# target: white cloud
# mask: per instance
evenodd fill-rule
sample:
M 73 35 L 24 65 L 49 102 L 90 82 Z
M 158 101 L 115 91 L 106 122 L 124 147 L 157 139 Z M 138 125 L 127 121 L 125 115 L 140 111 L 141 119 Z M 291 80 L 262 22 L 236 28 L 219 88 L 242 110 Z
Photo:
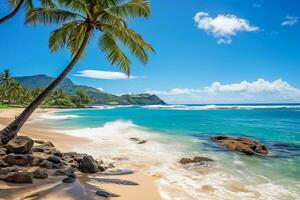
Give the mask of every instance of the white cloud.
M 237 16 L 231 14 L 223 15 L 219 15 L 214 18 L 209 16 L 209 14 L 205 12 L 198 12 L 194 17 L 194 21 L 196 22 L 199 29 L 203 30 L 217 38 L 217 43 L 220 44 L 229 44 L 233 41 L 232 40 L 231 38 L 237 34 L 239 32 L 254 32 L 259 30 L 259 27 L 253 26 L 251 26 L 248 20 L 242 18 L 238 18 Z
M 103 92 L 105 90 L 103 88 L 99 87 L 95 89 L 99 89 L 98 90 Z
M 288 16 L 290 15 L 286 16 L 284 20 L 281 24 L 283 26 L 291 26 L 295 25 L 298 21 L 298 17 L 290 16 Z
M 183 88 L 175 88 L 168 91 L 163 91 L 151 90 L 147 92 L 151 93 L 156 94 L 164 100 L 169 103 L 262 103 L 267 102 L 271 103 L 288 102 L 300 102 L 300 90 L 292 86 L 288 83 L 280 79 L 271 82 L 263 79 L 259 79 L 253 82 L 243 81 L 239 83 L 227 84 L 222 84 L 219 82 L 215 82 L 208 86 L 201 88 L 197 89 Z
M 119 79 L 129 79 L 146 78 L 144 77 L 132 76 L 128 77 L 125 73 L 119 72 L 106 71 L 94 70 L 82 70 L 84 71 L 80 71 L 74 76 L 89 77 L 87 78 L 104 79 L 116 80 Z

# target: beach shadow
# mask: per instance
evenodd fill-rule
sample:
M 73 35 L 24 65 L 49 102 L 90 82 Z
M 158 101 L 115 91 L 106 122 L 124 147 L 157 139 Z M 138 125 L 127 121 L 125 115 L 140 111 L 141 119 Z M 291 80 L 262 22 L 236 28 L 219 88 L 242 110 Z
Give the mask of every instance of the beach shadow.
M 68 199 L 81 200 L 92 200 L 96 199 L 105 200 L 110 199 L 115 197 L 119 197 L 119 195 L 109 191 L 104 190 L 101 186 L 103 184 L 111 184 L 129 186 L 137 186 L 138 183 L 122 179 L 114 178 L 101 178 L 105 175 L 101 174 L 99 178 L 99 174 L 95 175 L 89 175 L 83 174 L 78 177 L 74 183 L 63 183 L 61 178 L 49 178 L 46 180 L 35 180 L 33 184 L 6 184 L 6 188 L 0 190 L 0 199 L 15 200 L 15 199 L 22 200 L 30 200 L 55 199 L 58 197 L 68 197 Z M 99 195 L 96 195 L 97 190 Z

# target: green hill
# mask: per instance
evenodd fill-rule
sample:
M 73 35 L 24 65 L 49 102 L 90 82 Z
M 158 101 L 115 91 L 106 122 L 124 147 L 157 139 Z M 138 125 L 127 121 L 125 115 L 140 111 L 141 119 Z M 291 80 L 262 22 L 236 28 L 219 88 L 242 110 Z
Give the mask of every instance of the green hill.
M 165 102 L 155 95 L 147 94 L 125 95 L 118 96 L 101 91 L 95 88 L 86 86 L 78 85 L 74 84 L 68 77 L 58 86 L 58 89 L 62 89 L 66 94 L 73 95 L 78 88 L 86 92 L 87 95 L 94 99 L 93 105 L 154 105 L 165 104 Z M 41 74 L 41 75 L 26 76 L 20 77 L 14 77 L 15 81 L 16 80 L 26 87 L 30 89 L 40 88 L 43 89 L 47 87 L 54 79 L 54 77 L 50 77 L 46 75 Z

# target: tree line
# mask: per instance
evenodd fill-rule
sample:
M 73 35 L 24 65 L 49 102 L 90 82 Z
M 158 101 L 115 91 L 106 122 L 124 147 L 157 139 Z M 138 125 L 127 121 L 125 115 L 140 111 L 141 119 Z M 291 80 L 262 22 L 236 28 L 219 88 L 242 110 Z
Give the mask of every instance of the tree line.
M 8 70 L 4 70 L 0 76 L 0 104 L 4 107 L 10 106 L 17 107 L 25 107 L 37 97 L 43 91 L 41 88 L 29 89 L 25 87 L 13 78 Z M 75 108 L 88 107 L 93 101 L 83 90 L 79 89 L 76 90 L 74 95 L 69 95 L 64 92 L 60 88 L 50 93 L 41 106 L 46 107 L 54 107 Z

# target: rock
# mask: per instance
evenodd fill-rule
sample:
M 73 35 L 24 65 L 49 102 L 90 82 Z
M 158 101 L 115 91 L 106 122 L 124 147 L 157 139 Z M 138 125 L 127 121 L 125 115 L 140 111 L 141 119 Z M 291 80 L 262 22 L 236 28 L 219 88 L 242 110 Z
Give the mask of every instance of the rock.
M 60 157 L 53 155 L 52 155 L 48 157 L 47 160 L 53 163 L 58 164 L 62 161 L 61 160 Z
M 0 150 L 0 156 L 6 155 L 6 153 L 7 149 L 3 147 L 1 147 Z
M 63 153 L 62 156 L 65 157 L 63 156 L 68 156 L 74 159 L 74 161 L 81 163 L 80 162 L 82 161 L 83 157 L 87 156 L 87 154 L 82 154 L 74 152 L 70 152 L 66 153 Z
M 113 193 L 111 193 L 101 189 L 98 189 L 95 194 L 98 196 L 106 198 L 113 197 L 118 197 L 120 196 Z
M 37 166 L 42 162 L 43 162 L 44 159 L 40 157 L 34 157 L 33 162 L 32 160 L 31 166 Z
M 179 163 L 183 164 L 187 164 L 201 162 L 214 162 L 214 160 L 210 159 L 211 158 L 197 156 L 191 159 L 192 158 L 184 158 L 180 159 Z
M 16 166 L 10 166 L 12 167 L 1 168 L 0 171 L 0 176 L 1 174 L 4 175 L 10 172 L 18 172 L 19 170 L 20 169 Z
M 45 150 L 45 148 L 41 147 L 33 147 L 32 150 L 32 152 L 44 152 Z
M 57 176 L 66 176 L 76 178 L 76 177 L 75 173 L 74 175 L 75 169 L 71 167 L 70 168 L 64 169 L 59 169 L 54 172 L 54 175 Z
M 43 160 L 39 165 L 40 167 L 48 169 L 52 169 L 54 167 L 52 162 L 51 162 L 47 160 Z
M 44 147 L 55 147 L 53 143 L 51 142 L 46 142 L 41 145 Z
M 30 138 L 26 136 L 17 136 L 12 139 L 6 144 L 6 149 L 7 147 L 8 152 L 12 153 L 23 154 L 29 153 L 34 143 L 34 141 Z
M 11 165 L 28 165 L 32 164 L 32 163 L 34 159 L 34 157 L 32 155 L 28 154 L 17 154 L 11 153 L 7 155 L 2 159 L 5 161 L 5 162 Z
M 63 155 L 62 158 L 62 159 L 68 163 L 73 163 L 74 161 L 74 159 L 67 155 Z
M 97 173 L 99 169 L 98 166 L 97 162 L 94 160 L 92 156 L 88 155 L 84 157 L 83 158 L 81 162 L 79 167 L 81 172 L 86 173 Z
M 44 144 L 46 142 L 42 140 L 34 140 L 34 143 L 40 144 Z
M 139 138 L 133 137 L 129 139 L 136 142 L 138 142 L 141 140 Z
M 100 165 L 98 165 L 98 171 L 102 172 L 106 170 L 106 168 L 104 166 Z
M 221 145 L 229 149 L 234 151 L 238 151 L 243 153 L 247 155 L 263 154 L 264 155 L 268 154 L 268 150 L 267 149 L 264 145 L 260 144 L 255 141 L 251 139 L 241 137 L 239 138 L 235 138 L 224 136 L 216 136 L 211 139 L 220 145 Z
M 38 169 L 32 172 L 33 175 L 33 178 L 38 179 L 46 179 L 48 176 L 47 171 L 44 169 Z
M 5 160 L 0 159 L 0 167 L 5 167 L 9 165 L 4 161 Z
M 62 158 L 62 153 L 60 151 L 56 150 L 54 150 L 50 151 L 51 154 L 60 158 Z
M 147 142 L 147 140 L 141 140 L 140 138 L 132 137 L 133 138 L 128 138 L 131 140 L 137 142 L 137 144 L 143 144 Z
M 31 174 L 27 172 L 10 172 L 7 174 L 0 178 L 6 182 L 17 183 L 33 183 L 33 179 L 32 174 Z
M 146 140 L 141 140 L 141 141 L 136 144 L 144 144 L 148 141 Z
M 67 177 L 63 179 L 62 182 L 67 183 L 73 183 L 77 180 L 76 179 L 71 177 Z

